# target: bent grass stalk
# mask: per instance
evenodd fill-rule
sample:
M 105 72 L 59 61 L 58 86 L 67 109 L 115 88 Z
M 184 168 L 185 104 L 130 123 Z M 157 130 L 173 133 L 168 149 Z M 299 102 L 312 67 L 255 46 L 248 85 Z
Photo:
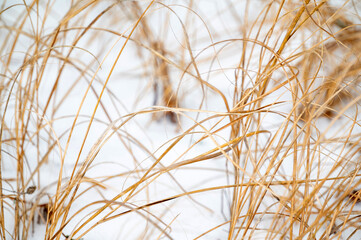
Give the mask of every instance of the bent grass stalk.
M 3 1 L 0 12 L 1 38 L 0 106 L 1 116 L 0 143 L 0 233 L 1 239 L 87 239 L 108 226 L 109 237 L 123 239 L 181 239 L 186 237 L 194 239 L 358 239 L 361 235 L 358 221 L 360 210 L 360 126 L 359 122 L 360 82 L 360 4 L 354 1 L 267 1 L 219 1 L 203 6 L 199 2 L 163 1 L 73 1 L 65 3 L 57 0 L 49 2 L 32 0 L 15 3 Z M 112 224 L 123 227 L 116 231 Z

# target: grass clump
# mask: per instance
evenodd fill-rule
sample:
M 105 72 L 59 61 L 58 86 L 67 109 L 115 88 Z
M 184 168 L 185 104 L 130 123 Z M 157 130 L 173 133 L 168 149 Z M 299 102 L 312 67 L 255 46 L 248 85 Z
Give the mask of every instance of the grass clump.
M 0 110 L 1 114 L 0 149 L 0 239 L 9 239 L 173 239 L 360 239 L 359 222 L 361 197 L 360 158 L 361 130 L 358 117 L 360 97 L 360 4 L 356 1 L 266 1 L 151 1 L 4 1 L 1 5 Z

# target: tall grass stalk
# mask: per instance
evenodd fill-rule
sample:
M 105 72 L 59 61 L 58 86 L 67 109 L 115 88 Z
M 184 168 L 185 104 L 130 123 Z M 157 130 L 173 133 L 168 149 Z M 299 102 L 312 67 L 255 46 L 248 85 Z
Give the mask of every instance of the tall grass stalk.
M 361 130 L 358 110 L 361 97 L 360 81 L 361 63 L 360 20 L 361 4 L 357 1 L 266 0 L 182 1 L 58 1 L 2 1 L 0 15 L 0 118 L 0 236 L 4 239 L 135 239 L 360 239 L 361 166 L 360 161 Z

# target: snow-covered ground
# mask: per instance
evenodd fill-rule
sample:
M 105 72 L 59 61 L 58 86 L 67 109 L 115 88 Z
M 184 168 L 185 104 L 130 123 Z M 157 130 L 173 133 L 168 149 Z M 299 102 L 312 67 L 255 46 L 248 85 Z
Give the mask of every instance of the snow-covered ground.
M 257 80 L 279 48 L 292 18 L 304 5 L 287 1 L 271 34 L 272 24 L 280 4 L 276 1 L 201 0 L 197 1 L 169 0 L 156 2 L 148 1 L 43 1 L 35 2 L 9 1 L 2 6 L 0 38 L 2 47 L 1 66 L 1 111 L 2 121 L 1 172 L 3 193 L 5 234 L 1 230 L 3 239 L 13 239 L 17 230 L 18 239 L 54 239 L 56 231 L 62 232 L 60 240 L 74 233 L 73 239 L 208 239 L 227 239 L 229 235 L 235 181 L 239 184 L 239 218 L 232 239 L 289 239 L 292 230 L 295 237 L 316 222 L 319 229 L 310 231 L 303 239 L 313 239 L 347 237 L 360 225 L 356 222 L 342 232 L 342 219 L 350 219 L 360 207 L 339 204 L 341 217 L 329 215 L 318 220 L 319 213 L 330 207 L 342 193 L 330 190 L 358 181 L 357 176 L 345 174 L 358 169 L 357 155 L 347 141 L 360 143 L 357 106 L 360 95 L 355 96 L 342 116 L 332 119 L 322 117 L 315 119 L 310 126 L 299 120 L 291 113 L 294 109 L 296 79 L 291 77 L 303 69 L 294 58 L 284 62 L 272 74 L 268 88 L 269 94 L 263 97 L 258 106 L 246 103 L 258 101 L 256 92 L 245 100 L 244 96 L 260 86 Z M 288 44 L 279 57 L 283 60 L 301 53 L 315 44 L 316 29 L 304 27 Z M 306 202 L 310 208 L 310 216 L 297 216 L 306 223 L 296 225 L 290 230 L 287 222 L 292 216 L 283 217 Z M 176 107 L 166 105 L 162 99 L 167 83 L 178 100 Z M 21 198 L 20 213 L 26 215 L 16 228 L 15 198 Z M 358 24 L 357 14 L 360 4 L 350 0 L 346 5 Z M 315 179 L 292 192 L 295 182 L 282 183 L 296 178 L 300 181 L 304 179 Z M 318 190 L 318 180 L 348 176 L 349 182 L 326 181 Z M 253 203 L 260 201 L 253 220 L 246 215 Z M 46 225 L 46 218 L 55 218 L 52 211 L 55 206 L 59 215 L 56 223 Z M 239 133 L 232 127 L 232 121 L 241 121 Z M 318 82 L 330 70 L 322 66 Z M 34 193 L 22 194 L 31 186 L 37 186 Z M 239 158 L 234 154 L 236 147 L 242 151 Z M 295 176 L 295 157 L 300 162 Z M 340 1 L 328 2 L 329 6 L 340 5 Z M 357 232 L 350 239 L 359 239 L 361 234 Z M 311 191 L 316 191 L 311 200 L 307 198 Z M 276 214 L 285 219 L 276 223 Z M 296 144 L 293 134 L 300 134 Z M 292 199 L 292 202 L 282 201 L 282 197 Z M 311 135 L 307 135 L 306 128 L 311 128 Z M 311 142 L 308 151 L 306 138 Z M 70 207 L 67 215 L 62 211 Z

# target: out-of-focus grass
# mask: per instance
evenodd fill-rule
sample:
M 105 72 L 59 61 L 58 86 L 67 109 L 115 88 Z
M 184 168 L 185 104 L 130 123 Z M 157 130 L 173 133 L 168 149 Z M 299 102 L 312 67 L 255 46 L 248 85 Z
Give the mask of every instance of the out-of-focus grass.
M 121 229 L 130 238 L 145 239 L 176 238 L 179 233 L 173 226 L 180 214 L 195 224 L 195 214 L 189 214 L 185 209 L 189 200 L 200 213 L 212 212 L 221 216 L 215 225 L 195 228 L 185 233 L 195 239 L 214 239 L 219 236 L 237 239 L 358 239 L 361 191 L 359 153 L 361 140 L 358 109 L 361 96 L 359 86 L 361 45 L 360 40 L 360 4 L 356 1 L 207 1 L 55 1 L 3 2 L 1 6 L 0 110 L 1 114 L 0 151 L 0 176 L 1 212 L 0 233 L 1 239 L 27 239 L 43 233 L 44 239 L 83 239 L 98 226 L 110 224 L 110 220 L 134 221 L 142 227 Z M 213 208 L 215 194 L 224 200 L 217 210 Z M 198 182 L 205 170 L 213 180 Z M 188 186 L 193 180 L 196 186 Z

